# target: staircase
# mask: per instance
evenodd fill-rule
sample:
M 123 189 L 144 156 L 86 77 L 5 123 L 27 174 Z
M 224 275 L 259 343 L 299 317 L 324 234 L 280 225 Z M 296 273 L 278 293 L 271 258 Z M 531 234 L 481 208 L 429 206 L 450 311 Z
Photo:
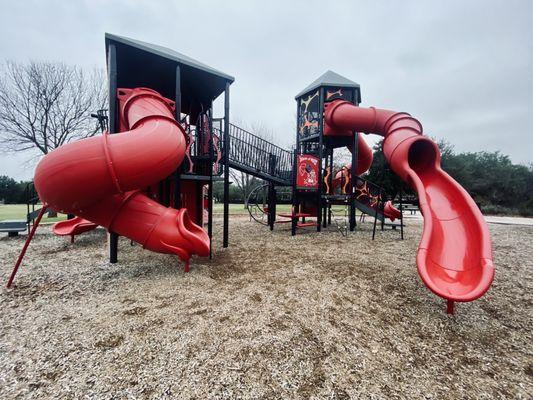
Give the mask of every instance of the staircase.
M 274 144 L 235 125 L 230 124 L 229 134 L 230 142 L 229 166 L 242 172 L 281 186 L 290 186 L 292 182 L 293 153 Z M 216 134 L 222 135 L 222 124 L 220 120 L 213 120 L 214 130 Z

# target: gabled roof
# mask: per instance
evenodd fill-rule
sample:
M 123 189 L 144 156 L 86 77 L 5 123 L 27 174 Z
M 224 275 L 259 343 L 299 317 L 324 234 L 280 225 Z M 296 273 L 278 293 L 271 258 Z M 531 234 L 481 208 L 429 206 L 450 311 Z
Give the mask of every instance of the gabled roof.
M 359 89 L 360 85 L 330 70 L 328 70 L 299 93 L 294 97 L 297 99 L 302 96 L 319 87 L 323 86 L 344 87 L 355 88 Z
M 234 77 L 217 70 L 183 54 L 168 48 L 134 39 L 108 33 L 105 33 L 106 41 L 110 40 L 137 48 L 179 63 L 185 65 L 201 70 L 208 73 L 213 74 L 232 82 L 235 80 Z
M 227 85 L 234 81 L 233 77 L 180 53 L 164 47 L 129 38 L 106 33 L 105 38 L 107 58 L 110 45 L 115 46 L 117 59 L 117 87 L 131 88 L 136 87 L 148 87 L 157 91 L 166 98 L 174 99 L 176 94 L 176 72 L 178 65 L 180 71 L 181 111 L 188 114 L 195 115 L 199 110 L 208 108 L 213 100 L 223 93 Z

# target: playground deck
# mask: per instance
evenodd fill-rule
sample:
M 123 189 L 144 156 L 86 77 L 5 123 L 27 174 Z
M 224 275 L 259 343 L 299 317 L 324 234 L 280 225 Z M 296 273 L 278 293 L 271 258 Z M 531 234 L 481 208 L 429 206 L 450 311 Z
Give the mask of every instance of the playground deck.
M 533 368 L 531 361 L 531 298 L 533 291 L 533 228 L 525 226 L 489 225 L 493 238 L 497 277 L 491 290 L 481 300 L 463 305 L 458 303 L 455 317 L 443 313 L 443 300 L 431 294 L 418 278 L 413 257 L 423 225 L 415 218 L 407 220 L 409 227 L 403 242 L 395 231 L 377 232 L 376 241 L 371 242 L 371 221 L 347 238 L 333 232 L 319 237 L 312 231 L 290 238 L 282 226 L 271 232 L 243 217 L 232 217 L 231 249 L 224 250 L 215 242 L 216 260 L 193 259 L 189 275 L 177 269 L 175 257 L 143 251 L 120 238 L 120 264 L 108 265 L 104 231 L 100 229 L 80 236 L 74 245 L 51 234 L 49 226 L 40 228 L 13 290 L 0 289 L 0 377 L 0 398 L 45 398 L 67 393 L 72 397 L 111 397 L 119 391 L 137 398 L 343 398 L 389 398 L 401 391 L 406 398 L 526 398 L 531 395 Z M 0 279 L 4 282 L 24 239 L 24 235 L 18 238 L 0 237 L 0 259 L 3 266 Z M 215 229 L 221 230 L 221 219 L 215 217 Z M 353 236 L 364 236 L 366 240 L 353 240 Z

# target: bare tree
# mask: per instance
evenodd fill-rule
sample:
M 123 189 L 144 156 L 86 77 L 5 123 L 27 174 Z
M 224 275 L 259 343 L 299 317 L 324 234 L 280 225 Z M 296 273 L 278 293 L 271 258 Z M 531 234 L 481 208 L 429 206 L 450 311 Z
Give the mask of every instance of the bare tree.
M 106 101 L 105 77 L 101 70 L 96 69 L 89 73 L 84 72 L 81 68 L 60 63 L 44 62 L 32 62 L 25 64 L 13 62 L 6 62 L 1 69 L 0 82 L 0 141 L 7 151 L 18 152 L 37 150 L 44 154 L 70 141 L 92 136 L 97 133 L 99 128 L 97 122 L 90 116 L 91 112 L 105 107 Z
M 244 207 L 247 208 L 247 203 L 248 197 L 251 191 L 259 184 L 260 180 L 253 176 L 234 169 L 230 169 L 230 176 L 233 182 L 241 192 L 243 197 L 244 203 Z
M 253 176 L 234 169 L 230 169 L 230 175 L 234 183 L 241 192 L 244 200 L 244 206 L 246 209 L 248 197 L 252 190 L 262 183 L 262 180 Z M 237 123 L 239 126 L 257 136 L 270 142 L 274 141 L 274 132 L 262 122 L 248 124 L 241 121 Z

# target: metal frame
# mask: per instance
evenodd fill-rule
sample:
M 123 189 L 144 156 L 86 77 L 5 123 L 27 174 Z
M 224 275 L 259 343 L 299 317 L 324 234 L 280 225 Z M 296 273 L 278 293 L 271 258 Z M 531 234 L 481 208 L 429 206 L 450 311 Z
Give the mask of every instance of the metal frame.
M 223 247 L 227 248 L 229 244 L 229 169 L 229 154 L 231 149 L 231 145 L 229 133 L 230 123 L 229 125 L 230 103 L 230 82 L 227 81 L 224 94 L 224 171 L 224 194 L 223 217 Z
M 117 98 L 116 94 L 117 90 L 117 60 L 116 47 L 114 44 L 110 44 L 108 48 L 108 74 L 109 90 L 108 94 L 109 106 L 109 133 L 112 134 L 117 133 L 118 129 L 118 122 L 117 113 L 118 109 L 117 104 Z M 118 262 L 118 241 L 119 235 L 109 230 L 109 262 L 113 264 Z
M 176 68 L 176 83 L 175 88 L 176 92 L 175 97 L 175 115 L 176 121 L 180 122 L 181 116 L 181 70 L 179 64 Z M 177 209 L 181 207 L 181 180 L 180 178 L 181 166 L 175 171 L 174 190 L 174 200 L 173 207 Z
M 318 188 L 316 196 L 317 206 L 317 232 L 320 232 L 322 227 L 322 210 L 323 206 L 322 199 L 324 185 L 322 179 L 324 148 L 323 131 L 324 133 L 324 121 L 323 114 L 322 110 L 324 109 L 324 87 L 320 87 L 319 92 L 319 102 L 318 106 L 319 114 L 319 141 L 318 156 L 319 160 L 318 179 Z

